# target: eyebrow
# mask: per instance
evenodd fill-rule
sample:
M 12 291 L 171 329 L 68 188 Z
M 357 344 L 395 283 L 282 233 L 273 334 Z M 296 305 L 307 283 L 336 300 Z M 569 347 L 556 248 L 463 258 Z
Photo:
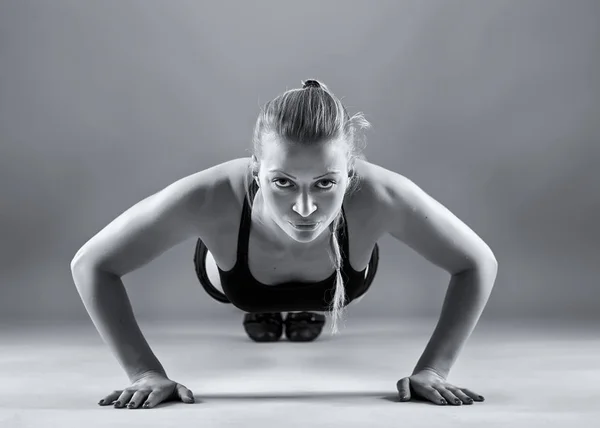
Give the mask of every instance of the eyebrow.
M 331 170 L 326 173 L 322 175 L 315 177 L 313 177 L 313 179 L 317 179 L 331 174 L 339 174 L 340 172 L 340 170 Z M 294 176 L 283 171 L 279 169 L 272 169 L 268 172 L 279 172 L 290 177 L 294 179 L 296 179 L 298 178 Z

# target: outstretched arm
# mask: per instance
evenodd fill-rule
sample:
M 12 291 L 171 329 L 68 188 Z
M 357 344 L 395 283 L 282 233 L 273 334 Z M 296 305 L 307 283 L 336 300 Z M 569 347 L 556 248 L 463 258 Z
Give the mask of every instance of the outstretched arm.
M 215 168 L 202 171 L 179 180 L 132 206 L 111 222 L 81 247 L 71 262 L 72 276 L 83 303 L 102 338 L 109 346 L 128 375 L 132 385 L 124 390 L 116 390 L 100 401 L 100 405 L 109 405 L 116 400 L 116 407 L 131 406 L 135 408 L 142 406 L 153 407 L 163 401 L 174 397 L 189 403 L 193 402 L 192 392 L 184 386 L 169 379 L 163 367 L 150 348 L 137 323 L 122 280 L 124 275 L 146 265 L 169 249 L 191 237 L 203 236 L 208 227 L 213 227 L 218 219 L 211 210 L 219 207 L 217 203 L 210 204 L 212 198 L 227 191 L 228 177 L 221 169 Z
M 387 170 L 385 180 L 380 181 L 385 197 L 380 198 L 380 205 L 385 214 L 387 230 L 392 236 L 404 243 L 431 262 L 451 274 L 451 278 L 444 302 L 440 318 L 433 334 L 424 352 L 413 371 L 413 375 L 425 371 L 434 372 L 441 381 L 445 382 L 450 370 L 463 346 L 472 332 L 481 315 L 490 295 L 496 278 L 498 264 L 492 250 L 478 235 L 446 208 L 407 178 Z M 442 400 L 435 388 L 428 387 L 429 394 L 438 401 Z M 407 381 L 399 389 L 407 389 Z M 409 396 L 409 390 L 401 391 Z

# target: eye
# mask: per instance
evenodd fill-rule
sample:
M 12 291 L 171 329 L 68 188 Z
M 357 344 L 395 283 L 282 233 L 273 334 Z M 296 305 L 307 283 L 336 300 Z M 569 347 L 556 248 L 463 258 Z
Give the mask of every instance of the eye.
M 328 190 L 332 188 L 336 183 L 335 181 L 328 179 L 324 179 L 319 181 L 319 183 L 331 183 L 331 186 L 325 187 L 320 187 L 321 190 Z M 289 180 L 285 178 L 274 178 L 276 179 L 272 180 L 274 183 L 283 181 L 285 182 L 289 182 Z M 289 186 L 284 186 L 277 184 L 275 185 L 278 187 L 284 189 L 291 187 Z
M 320 182 L 331 183 L 331 186 L 329 186 L 325 189 L 329 189 L 333 187 L 336 183 L 335 181 L 328 179 L 323 179 L 325 180 L 320 180 Z

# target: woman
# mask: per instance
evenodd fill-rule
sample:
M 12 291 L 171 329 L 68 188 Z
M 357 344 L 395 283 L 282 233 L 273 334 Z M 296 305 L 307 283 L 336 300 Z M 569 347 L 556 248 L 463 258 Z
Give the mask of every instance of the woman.
M 389 233 L 453 275 L 438 324 L 412 375 L 397 382 L 401 402 L 417 396 L 438 404 L 471 404 L 484 398 L 468 389 L 455 387 L 445 379 L 485 306 L 496 277 L 497 263 L 491 249 L 468 227 L 406 177 L 366 161 L 361 154 L 362 131 L 370 126 L 361 113 L 350 117 L 339 99 L 317 80 L 307 80 L 301 89 L 289 90 L 263 106 L 255 127 L 253 157 L 232 160 L 181 179 L 133 206 L 97 234 L 78 251 L 71 264 L 75 284 L 95 326 L 127 372 L 132 386 L 109 394 L 98 404 L 150 408 L 166 400 L 178 399 L 190 403 L 195 401 L 190 389 L 169 379 L 164 369 L 150 349 L 135 320 L 121 277 L 153 260 L 169 248 L 192 236 L 199 237 L 194 260 L 200 281 L 212 297 L 246 311 L 244 323 L 248 335 L 256 341 L 278 340 L 283 331 L 281 312 L 287 312 L 286 335 L 290 340 L 315 340 L 324 322 L 323 312 L 331 313 L 333 334 L 346 306 L 361 297 L 371 284 L 377 263 L 377 240 Z

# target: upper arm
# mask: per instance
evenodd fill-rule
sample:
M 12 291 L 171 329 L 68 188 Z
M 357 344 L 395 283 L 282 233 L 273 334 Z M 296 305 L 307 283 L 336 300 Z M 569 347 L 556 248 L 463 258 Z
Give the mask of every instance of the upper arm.
M 71 262 L 72 271 L 79 266 L 86 268 L 93 267 L 122 276 L 148 263 L 177 244 L 189 238 L 202 235 L 220 217 L 213 214 L 218 207 L 218 202 L 230 192 L 230 182 L 227 168 L 221 164 L 180 179 L 175 182 L 135 204 L 117 217 L 81 247 Z
M 385 169 L 385 179 L 381 180 L 383 197 L 379 198 L 385 217 L 386 232 L 407 245 L 432 263 L 453 274 L 472 268 L 484 265 L 489 266 L 497 266 L 497 261 L 490 247 L 471 229 L 444 206 L 429 195 L 411 180 L 399 174 Z

